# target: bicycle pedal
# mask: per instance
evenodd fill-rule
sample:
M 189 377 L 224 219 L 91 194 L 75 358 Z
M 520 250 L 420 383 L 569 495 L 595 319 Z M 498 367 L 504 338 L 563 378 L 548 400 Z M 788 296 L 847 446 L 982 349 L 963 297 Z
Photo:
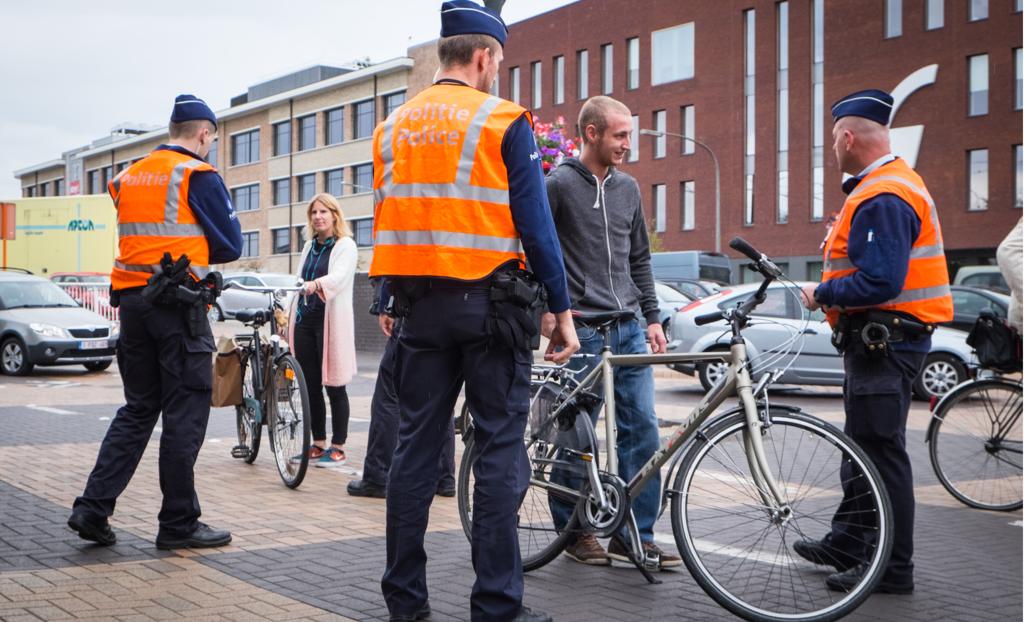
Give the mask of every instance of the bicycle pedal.
M 643 562 L 644 567 L 648 570 L 660 570 L 661 564 L 660 555 L 654 554 L 645 554 Z
M 247 458 L 250 454 L 250 450 L 247 446 L 241 445 L 237 445 L 231 449 L 231 457 L 238 459 L 243 459 Z

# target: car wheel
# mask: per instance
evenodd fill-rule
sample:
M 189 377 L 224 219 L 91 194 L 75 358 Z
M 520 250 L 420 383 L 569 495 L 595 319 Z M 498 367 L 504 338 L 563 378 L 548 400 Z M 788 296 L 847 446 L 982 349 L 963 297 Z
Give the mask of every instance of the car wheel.
M 109 368 L 112 364 L 112 360 L 107 360 L 105 361 L 95 361 L 87 362 L 83 364 L 86 369 L 91 372 L 98 372 L 103 371 Z
M 213 303 L 210 307 L 207 314 L 210 324 L 218 322 L 223 321 L 224 317 L 219 305 Z
M 16 337 L 10 337 L 4 341 L 0 348 L 0 367 L 5 375 L 20 376 L 29 374 L 35 365 L 28 360 L 28 354 L 24 345 L 20 339 Z
M 671 324 L 672 318 L 668 318 L 662 323 L 663 331 L 666 341 L 671 341 Z
M 942 353 L 929 354 L 920 373 L 914 382 L 913 391 L 920 399 L 928 400 L 934 397 L 940 397 L 948 393 L 951 389 L 965 380 L 967 375 L 965 366 L 959 359 L 951 355 Z
M 700 382 L 705 391 L 709 391 L 719 380 L 723 376 L 727 373 L 729 366 L 728 362 L 724 361 L 710 361 L 697 363 L 697 375 Z M 714 348 L 708 351 L 719 351 L 724 350 L 724 348 Z

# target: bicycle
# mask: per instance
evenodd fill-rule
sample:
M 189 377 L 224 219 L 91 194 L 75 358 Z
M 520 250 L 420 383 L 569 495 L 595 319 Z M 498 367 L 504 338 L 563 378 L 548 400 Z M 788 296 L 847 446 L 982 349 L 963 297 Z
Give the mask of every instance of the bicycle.
M 302 370 L 277 331 L 272 329 L 270 337 L 265 340 L 260 331 L 264 325 L 275 321 L 275 311 L 282 310 L 281 299 L 284 292 L 299 291 L 302 287 L 255 287 L 232 283 L 225 286 L 269 294 L 270 304 L 267 308 L 244 309 L 237 312 L 235 318 L 247 326 L 252 327 L 252 333 L 234 336 L 241 351 L 243 386 L 243 402 L 236 406 L 236 424 L 238 443 L 232 450 L 232 456 L 252 465 L 259 452 L 263 424 L 267 427 L 271 448 L 280 477 L 288 488 L 297 488 L 303 480 L 308 466 L 311 433 L 309 415 L 309 397 Z
M 1020 509 L 1024 503 L 1022 496 L 1022 382 L 997 375 L 980 375 L 957 386 L 933 405 L 932 417 L 926 435 L 933 470 L 943 487 L 956 499 L 968 506 L 984 510 L 1009 511 Z
M 725 319 L 733 336 L 729 352 L 613 355 L 610 346 L 610 326 L 633 315 L 623 311 L 577 315 L 577 323 L 598 329 L 605 338 L 600 364 L 583 378 L 561 365 L 533 366 L 533 394 L 525 441 L 531 464 L 531 481 L 517 517 L 524 571 L 534 570 L 553 560 L 575 536 L 584 530 L 604 538 L 625 527 L 632 561 L 650 583 L 660 560 L 644 552 L 629 502 L 664 466 L 669 465 L 662 492 L 662 510 L 670 504 L 672 531 L 687 568 L 703 590 L 728 611 L 751 621 L 822 621 L 839 619 L 857 607 L 871 594 L 884 572 L 892 545 L 892 510 L 884 484 L 866 454 L 840 430 L 794 407 L 769 404 L 767 388 L 779 372 L 766 373 L 753 388 L 743 333 L 751 311 L 764 301 L 767 286 L 783 274 L 771 260 L 737 237 L 729 245 L 751 258 L 764 279 L 756 293 L 736 307 L 696 318 L 699 325 Z M 618 478 L 613 367 L 676 363 L 686 361 L 727 361 L 727 371 L 629 483 Z M 794 541 L 819 537 L 829 530 L 834 519 L 865 529 L 864 554 L 856 561 L 868 564 L 861 581 L 848 592 L 835 594 L 824 584 L 827 572 L 791 552 Z M 467 537 L 472 531 L 472 469 L 476 454 L 470 423 L 464 422 L 465 447 L 459 477 L 459 511 Z M 587 412 L 603 399 L 605 455 L 601 456 L 598 435 Z M 551 508 L 555 501 L 574 505 L 569 523 L 556 528 Z M 836 515 L 845 485 L 855 487 L 858 506 Z M 738 396 L 740 405 L 716 415 L 714 411 L 731 396 Z M 839 475 L 843 461 L 848 461 L 851 475 L 843 482 Z M 569 473 L 577 485 L 563 483 Z

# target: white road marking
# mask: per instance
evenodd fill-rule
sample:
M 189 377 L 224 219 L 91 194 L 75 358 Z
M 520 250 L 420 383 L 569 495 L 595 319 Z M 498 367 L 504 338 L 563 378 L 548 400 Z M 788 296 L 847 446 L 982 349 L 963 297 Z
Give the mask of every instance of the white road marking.
M 43 406 L 38 406 L 33 404 L 29 404 L 25 406 L 31 409 L 50 413 L 54 414 L 65 415 L 75 415 L 79 413 L 58 408 Z
M 101 421 L 108 421 L 112 418 L 108 416 L 103 416 L 98 418 Z
M 223 440 L 218 438 L 215 438 L 211 439 L 207 439 L 207 442 L 212 443 L 221 443 L 222 441 Z
M 703 539 L 699 539 L 695 541 L 698 550 L 703 552 L 745 559 L 751 561 L 769 564 L 774 566 L 791 567 L 795 565 L 792 560 L 786 557 L 767 552 L 756 553 L 729 546 L 723 546 L 711 541 Z M 661 544 L 675 548 L 676 544 L 675 538 L 667 535 L 655 535 L 655 540 Z
M 1009 525 L 1017 527 L 1024 527 L 1024 521 L 1020 520 L 1018 520 L 1013 522 L 1009 523 Z

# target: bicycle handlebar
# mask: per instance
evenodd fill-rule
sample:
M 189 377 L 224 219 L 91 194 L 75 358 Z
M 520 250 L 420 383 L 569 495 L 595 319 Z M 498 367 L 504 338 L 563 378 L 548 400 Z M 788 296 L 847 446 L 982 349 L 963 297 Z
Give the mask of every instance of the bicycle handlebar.
M 694 322 L 698 327 L 724 319 L 721 310 L 709 313 L 695 317 Z
M 753 261 L 755 269 L 767 278 L 773 279 L 781 276 L 782 272 L 780 268 L 767 256 L 756 249 L 742 238 L 738 237 L 734 237 L 729 243 L 730 247 L 745 255 Z
M 301 291 L 303 288 L 303 283 L 301 280 L 298 285 L 290 287 L 288 286 L 277 287 L 259 286 L 248 286 L 233 282 L 225 284 L 223 288 L 224 290 L 231 289 L 238 289 L 262 293 L 289 292 Z

